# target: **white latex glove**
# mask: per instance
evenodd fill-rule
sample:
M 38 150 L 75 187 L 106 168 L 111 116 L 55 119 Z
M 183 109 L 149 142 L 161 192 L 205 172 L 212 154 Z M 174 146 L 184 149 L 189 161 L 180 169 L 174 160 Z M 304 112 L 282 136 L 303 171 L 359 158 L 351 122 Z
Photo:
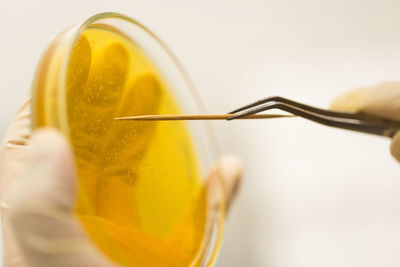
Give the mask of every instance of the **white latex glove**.
M 91 267 L 116 266 L 92 244 L 77 219 L 73 213 L 76 189 L 76 177 L 72 152 L 66 140 L 56 130 L 46 129 L 35 132 L 31 138 L 30 133 L 30 116 L 29 99 L 18 112 L 6 134 L 1 148 L 0 171 L 0 193 L 2 209 L 3 245 L 3 259 L 4 267 L 36 266 L 45 267 L 73 267 L 80 266 Z M 209 174 L 209 186 L 224 187 L 229 208 L 239 186 L 242 169 L 240 161 L 237 157 L 229 156 L 224 158 Z M 224 184 L 215 181 L 220 181 L 221 175 Z
M 400 82 L 387 82 L 376 85 L 360 88 L 346 92 L 339 96 L 332 102 L 331 107 L 333 109 L 343 111 L 348 111 L 355 112 L 360 111 L 392 119 L 400 120 Z M 393 157 L 400 161 L 400 132 L 397 132 L 392 140 L 390 150 Z

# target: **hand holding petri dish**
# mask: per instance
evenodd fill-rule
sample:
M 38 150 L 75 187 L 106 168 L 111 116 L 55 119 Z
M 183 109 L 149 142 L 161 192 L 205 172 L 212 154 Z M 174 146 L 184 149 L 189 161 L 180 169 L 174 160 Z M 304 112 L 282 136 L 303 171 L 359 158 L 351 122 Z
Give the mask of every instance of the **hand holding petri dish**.
M 204 122 L 144 122 L 118 121 L 113 118 L 133 115 L 198 113 L 202 111 L 191 84 L 179 63 L 165 45 L 145 27 L 133 20 L 120 14 L 104 13 L 90 18 L 80 25 L 66 30 L 54 38 L 45 52 L 39 65 L 34 82 L 32 112 L 33 129 L 50 126 L 59 129 L 69 139 L 74 153 L 79 185 L 76 213 L 91 238 L 102 251 L 116 262 L 125 266 L 209 266 L 214 261 L 221 240 L 224 217 L 225 200 L 222 191 L 210 190 L 204 177 L 217 153 L 212 134 Z

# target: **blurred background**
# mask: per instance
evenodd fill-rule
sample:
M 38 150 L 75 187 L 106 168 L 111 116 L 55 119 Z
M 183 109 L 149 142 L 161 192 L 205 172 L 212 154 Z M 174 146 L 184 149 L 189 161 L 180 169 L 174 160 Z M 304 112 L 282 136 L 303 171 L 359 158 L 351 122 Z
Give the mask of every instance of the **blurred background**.
M 3 135 L 14 113 L 25 97 L 40 55 L 51 36 L 93 14 L 104 11 L 118 11 L 137 19 L 157 33 L 172 49 L 186 66 L 210 112 L 227 112 L 236 107 L 266 96 L 281 95 L 321 107 L 327 107 L 334 96 L 348 89 L 390 80 L 400 80 L 400 0 L 245 0 L 204 0 L 200 1 L 172 0 L 54 1 L 50 0 L 0 1 L 0 107 L 0 134 Z M 400 165 L 390 156 L 388 139 L 332 129 L 297 118 L 291 119 L 260 121 L 216 122 L 214 127 L 224 153 L 237 153 L 242 157 L 246 168 L 243 186 L 238 199 L 228 219 L 223 247 L 216 267 L 250 266 L 260 267 L 367 266 L 400 266 Z

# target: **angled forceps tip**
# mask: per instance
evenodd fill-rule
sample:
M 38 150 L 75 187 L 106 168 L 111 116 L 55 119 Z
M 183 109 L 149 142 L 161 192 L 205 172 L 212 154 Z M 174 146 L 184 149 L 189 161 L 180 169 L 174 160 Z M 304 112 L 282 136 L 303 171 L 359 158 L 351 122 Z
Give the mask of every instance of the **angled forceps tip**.
M 278 109 L 320 124 L 332 127 L 366 133 L 382 136 L 391 137 L 400 129 L 400 121 L 393 120 L 374 115 L 361 112 L 355 113 L 335 111 L 327 109 L 323 109 L 308 105 L 278 96 L 272 96 L 257 101 L 230 112 L 233 116 L 229 117 L 228 120 L 232 120 L 248 116 L 254 114 L 273 109 Z

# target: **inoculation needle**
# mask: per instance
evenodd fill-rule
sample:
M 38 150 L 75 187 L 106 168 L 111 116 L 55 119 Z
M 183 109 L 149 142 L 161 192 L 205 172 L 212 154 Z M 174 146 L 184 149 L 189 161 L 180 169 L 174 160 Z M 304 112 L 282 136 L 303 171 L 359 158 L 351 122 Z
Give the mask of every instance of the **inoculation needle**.
M 136 116 L 118 117 L 114 120 L 125 120 L 148 121 L 161 121 L 182 120 L 226 120 L 236 114 L 198 114 L 194 115 L 186 114 L 170 114 L 168 115 L 146 115 Z M 256 114 L 240 118 L 241 119 L 270 119 L 274 118 L 293 117 L 293 115 L 289 115 L 267 114 Z

